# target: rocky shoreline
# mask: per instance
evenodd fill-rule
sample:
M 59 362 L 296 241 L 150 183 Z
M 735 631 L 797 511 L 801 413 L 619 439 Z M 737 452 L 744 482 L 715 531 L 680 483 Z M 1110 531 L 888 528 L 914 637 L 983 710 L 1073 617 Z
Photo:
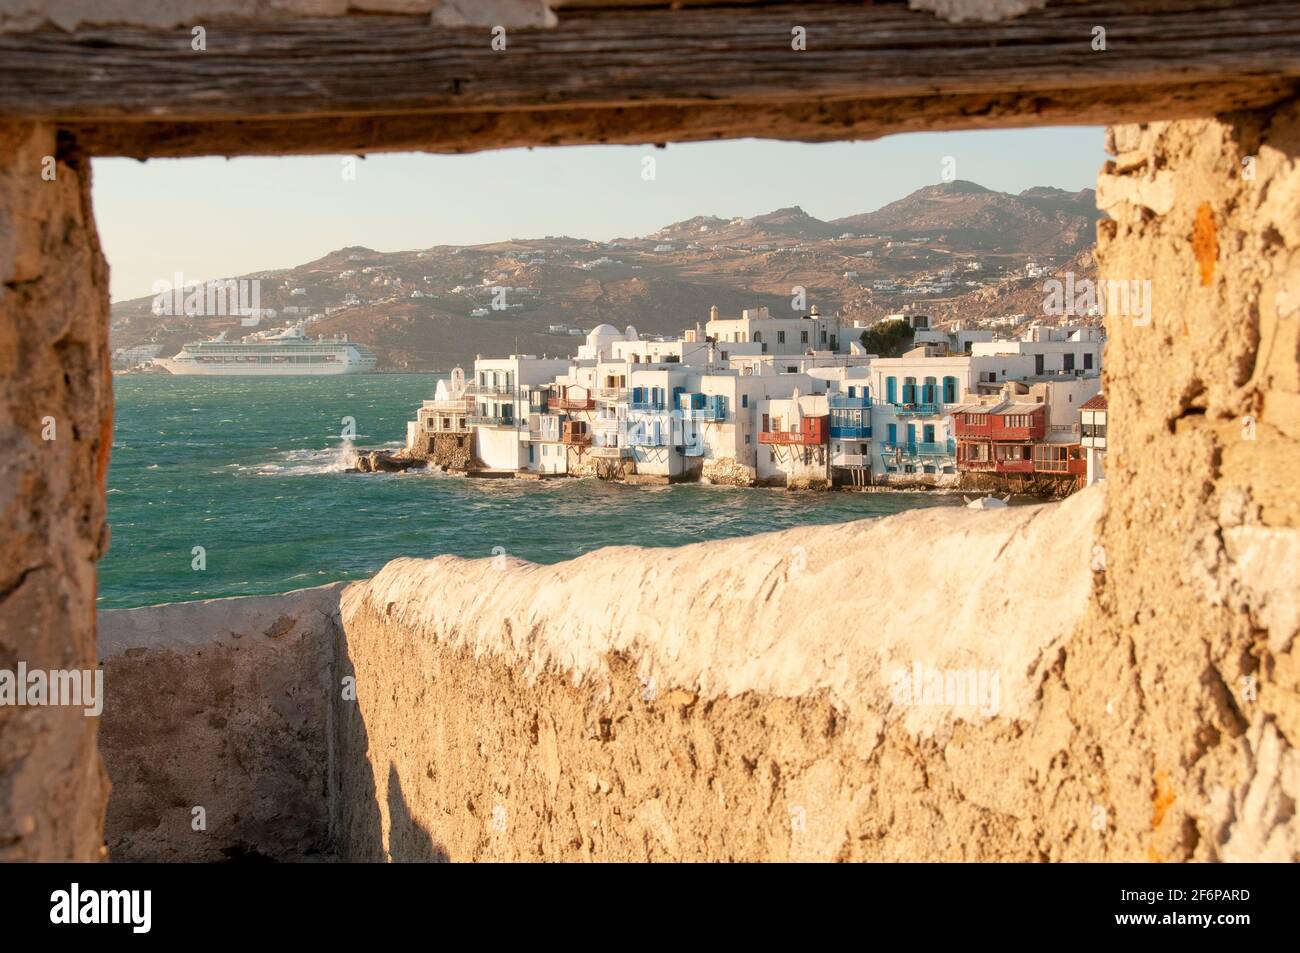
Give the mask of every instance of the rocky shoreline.
M 826 480 L 799 480 L 783 484 L 782 488 L 795 492 L 822 492 L 832 490 L 859 492 L 959 494 L 973 492 L 981 494 L 1004 494 L 1046 500 L 1062 500 L 1079 489 L 1078 481 L 1042 480 L 1013 481 L 987 474 L 965 474 L 954 485 L 940 486 L 919 481 L 912 483 L 898 481 L 864 485 L 834 484 Z M 735 466 L 695 471 L 689 479 L 674 479 L 627 472 L 626 464 L 619 461 L 599 461 L 597 465 L 561 474 L 536 474 L 520 471 L 512 475 L 517 479 L 590 478 L 631 485 L 658 485 L 687 482 L 743 488 L 776 486 L 772 481 L 758 480 L 750 469 Z M 406 448 L 396 450 L 359 450 L 353 467 L 346 468 L 345 473 L 391 473 L 428 469 L 456 475 L 500 478 L 511 474 L 496 471 L 481 471 L 475 467 L 449 466 Z
M 345 470 L 348 473 L 382 473 L 403 472 L 410 469 L 424 469 L 429 465 L 427 460 L 412 455 L 406 450 L 391 451 L 383 450 L 358 451 L 356 465 Z

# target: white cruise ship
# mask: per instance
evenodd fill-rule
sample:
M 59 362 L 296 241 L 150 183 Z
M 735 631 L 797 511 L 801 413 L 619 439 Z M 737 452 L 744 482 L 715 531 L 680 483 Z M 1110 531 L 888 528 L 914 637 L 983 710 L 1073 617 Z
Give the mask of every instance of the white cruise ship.
M 224 333 L 214 340 L 186 344 L 174 358 L 156 359 L 152 362 L 177 375 L 246 376 L 295 376 L 361 373 L 372 371 L 377 360 L 370 349 L 344 338 L 310 340 L 299 325 L 282 331 L 251 335 L 239 341 L 226 341 Z

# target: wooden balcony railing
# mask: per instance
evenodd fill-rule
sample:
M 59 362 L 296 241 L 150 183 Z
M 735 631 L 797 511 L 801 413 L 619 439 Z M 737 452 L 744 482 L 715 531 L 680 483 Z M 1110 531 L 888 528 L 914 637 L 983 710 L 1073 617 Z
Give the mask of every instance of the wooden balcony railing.
M 548 409 L 552 411 L 591 411 L 595 409 L 595 399 L 588 397 L 581 398 L 569 397 L 553 397 L 548 399 L 547 404 Z
M 996 461 L 996 472 L 1001 473 L 1032 473 L 1034 469 L 1034 461 L 1027 459 L 1023 460 L 1000 460 Z
M 822 443 L 821 434 L 813 432 L 781 431 L 764 431 L 759 433 L 759 444 L 795 445 L 816 445 Z

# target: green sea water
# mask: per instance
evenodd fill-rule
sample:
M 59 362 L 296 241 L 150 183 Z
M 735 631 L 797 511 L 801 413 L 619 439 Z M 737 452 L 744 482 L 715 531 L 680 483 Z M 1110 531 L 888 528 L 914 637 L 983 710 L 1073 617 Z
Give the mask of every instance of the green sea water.
M 420 400 L 432 398 L 437 378 L 429 373 L 305 378 L 116 377 L 116 415 L 108 494 L 111 545 L 99 569 L 99 608 L 117 608 L 224 596 L 274 593 L 371 575 L 393 557 L 449 554 L 484 558 L 500 551 L 542 564 L 563 560 L 609 545 L 674 546 L 807 524 L 837 522 L 889 514 L 920 506 L 961 505 L 960 496 L 917 493 L 793 493 L 782 490 L 722 488 L 688 484 L 661 487 L 625 486 L 593 480 L 474 480 L 421 471 L 398 474 L 345 474 L 351 446 L 341 439 L 345 418 L 355 418 L 356 448 L 399 447 Z M 194 547 L 202 547 L 205 568 L 195 569 Z

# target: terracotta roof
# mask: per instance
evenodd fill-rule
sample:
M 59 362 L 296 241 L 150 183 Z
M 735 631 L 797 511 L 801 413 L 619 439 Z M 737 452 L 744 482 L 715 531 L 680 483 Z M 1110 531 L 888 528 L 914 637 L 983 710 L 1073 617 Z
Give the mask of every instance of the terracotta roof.
M 1107 410 L 1107 400 L 1104 393 L 1099 392 L 1079 407 L 1080 410 Z

